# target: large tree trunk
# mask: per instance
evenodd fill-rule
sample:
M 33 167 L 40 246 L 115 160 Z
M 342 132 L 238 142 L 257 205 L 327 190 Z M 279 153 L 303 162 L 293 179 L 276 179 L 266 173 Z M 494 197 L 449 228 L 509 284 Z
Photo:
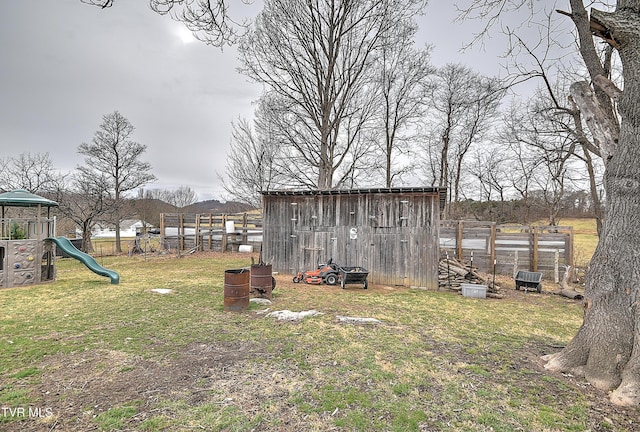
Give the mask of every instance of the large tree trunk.
M 598 236 L 602 235 L 603 223 L 604 216 L 603 211 L 603 206 L 596 181 L 595 169 L 589 149 L 583 145 L 583 151 L 585 158 L 585 162 L 589 176 L 589 190 L 592 201 L 592 211 L 596 220 L 596 225 Z
M 118 219 L 115 224 L 115 250 L 117 254 L 123 253 L 122 252 L 121 242 L 120 227 L 120 222 Z
M 88 223 L 84 223 L 82 226 L 82 237 L 81 250 L 86 253 L 90 253 L 93 252 L 93 247 L 91 239 L 91 228 Z
M 592 18 L 604 26 L 619 52 L 623 66 L 624 90 L 618 102 L 618 107 L 622 120 L 618 142 L 600 143 L 609 153 L 604 176 L 606 195 L 605 221 L 603 231 L 588 272 L 585 293 L 585 312 L 583 324 L 574 338 L 560 353 L 548 357 L 547 370 L 581 372 L 595 387 L 605 390 L 613 390 L 610 397 L 613 403 L 621 405 L 636 405 L 640 403 L 640 178 L 640 16 L 637 12 L 640 8 L 640 0 L 620 1 L 616 12 L 610 14 L 592 10 Z

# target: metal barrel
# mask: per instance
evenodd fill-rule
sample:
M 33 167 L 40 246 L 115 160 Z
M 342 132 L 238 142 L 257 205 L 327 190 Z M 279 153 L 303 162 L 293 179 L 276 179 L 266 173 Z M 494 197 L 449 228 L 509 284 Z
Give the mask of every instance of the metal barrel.
M 272 264 L 253 264 L 251 267 L 251 275 L 250 280 L 252 294 L 256 297 L 272 299 L 273 282 L 272 269 Z
M 243 312 L 249 305 L 249 292 L 250 288 L 249 283 L 250 272 L 246 269 L 231 269 L 225 271 L 224 294 L 224 310 L 234 312 Z

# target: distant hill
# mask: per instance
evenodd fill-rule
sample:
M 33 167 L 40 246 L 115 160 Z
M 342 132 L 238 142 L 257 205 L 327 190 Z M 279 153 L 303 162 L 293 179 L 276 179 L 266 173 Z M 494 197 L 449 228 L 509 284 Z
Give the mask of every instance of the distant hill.
M 204 214 L 208 213 L 221 214 L 229 214 L 246 212 L 255 209 L 251 206 L 243 203 L 233 201 L 221 202 L 215 199 L 200 202 L 184 207 L 178 210 L 179 212 Z
M 143 199 L 139 199 L 133 200 L 134 205 L 138 206 L 144 206 L 147 208 L 153 209 L 160 213 L 165 213 L 176 212 L 177 208 L 173 205 L 159 199 L 151 198 L 145 198 Z
M 178 211 L 175 206 L 158 199 L 144 198 L 146 199 L 136 199 L 128 201 L 129 206 L 126 210 L 127 217 L 135 217 L 140 219 L 155 226 L 159 226 L 161 213 L 174 213 Z

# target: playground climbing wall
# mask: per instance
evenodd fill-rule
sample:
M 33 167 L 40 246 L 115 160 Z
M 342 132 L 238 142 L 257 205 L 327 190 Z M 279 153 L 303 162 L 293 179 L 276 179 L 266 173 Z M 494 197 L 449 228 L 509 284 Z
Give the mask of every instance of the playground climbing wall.
M 51 244 L 40 240 L 8 240 L 4 241 L 0 241 L 0 287 L 9 287 L 29 285 L 48 280 L 52 280 L 54 271 Z

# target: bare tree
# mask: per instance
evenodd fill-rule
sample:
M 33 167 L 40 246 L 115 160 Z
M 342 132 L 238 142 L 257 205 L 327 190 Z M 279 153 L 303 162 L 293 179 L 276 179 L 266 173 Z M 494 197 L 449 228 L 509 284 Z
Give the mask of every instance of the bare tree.
M 279 147 L 270 142 L 268 131 L 254 131 L 248 121 L 243 118 L 233 124 L 232 140 L 230 149 L 227 155 L 226 172 L 226 178 L 222 180 L 224 189 L 235 199 L 257 207 L 261 207 L 261 192 L 270 190 L 277 184 L 277 180 L 280 176 L 280 171 L 277 166 L 277 158 Z
M 343 131 L 348 120 L 351 128 L 366 127 L 366 121 L 373 112 L 371 103 L 361 99 L 366 92 L 375 52 L 383 41 L 399 24 L 413 16 L 425 2 L 418 0 L 379 0 L 345 1 L 315 0 L 304 2 L 293 0 L 266 0 L 262 11 L 256 20 L 255 27 L 239 45 L 242 72 L 256 81 L 264 84 L 270 92 L 277 93 L 287 111 L 290 131 L 287 143 L 305 163 L 304 168 L 312 168 L 316 170 L 315 188 L 328 189 L 335 187 L 336 177 L 343 179 L 354 173 L 350 166 L 341 176 L 338 171 L 346 160 L 353 160 L 352 144 L 364 142 L 357 136 L 357 130 Z M 359 97 L 358 104 L 353 102 Z
M 511 164 L 511 160 L 503 150 L 495 145 L 489 145 L 481 149 L 477 149 L 473 152 L 473 156 L 469 162 L 467 170 L 478 182 L 479 190 L 478 200 L 483 201 L 493 201 L 495 192 L 499 201 L 504 202 L 507 198 L 509 185 L 506 173 L 512 168 Z
M 556 142 L 557 146 L 541 146 L 533 157 L 538 157 L 540 161 L 537 173 L 541 173 L 532 177 L 534 182 L 534 192 L 538 193 L 540 199 L 537 201 L 543 205 L 547 215 L 547 225 L 554 226 L 558 224 L 558 219 L 561 208 L 561 203 L 568 189 L 570 179 L 568 171 L 568 164 L 570 153 L 566 153 L 567 142 Z
M 257 207 L 261 206 L 261 192 L 279 188 L 287 184 L 299 184 L 304 182 L 299 180 L 300 166 L 292 154 L 284 149 L 287 138 L 286 134 L 293 132 L 280 122 L 286 122 L 287 114 L 278 95 L 272 92 L 266 92 L 257 100 L 253 123 L 241 118 L 232 123 L 232 138 L 230 148 L 227 157 L 225 176 L 222 180 L 224 188 L 228 194 L 238 201 Z
M 384 38 L 386 42 L 382 43 L 378 57 L 379 71 L 374 78 L 373 87 L 379 89 L 382 109 L 379 120 L 382 124 L 383 138 L 381 144 L 381 151 L 383 159 L 384 181 L 386 187 L 391 187 L 396 179 L 413 170 L 411 151 L 416 147 L 417 131 L 416 124 L 424 114 L 427 93 L 426 88 L 429 84 L 428 77 L 435 71 L 429 62 L 431 48 L 427 47 L 421 50 L 414 48 L 412 42 L 418 28 L 412 23 L 403 23 L 394 34 Z
M 584 70 L 576 72 L 574 64 L 580 62 L 580 57 L 570 51 L 558 41 L 552 31 L 555 26 L 553 15 L 558 15 L 549 9 L 543 13 L 545 19 L 535 23 L 539 30 L 540 40 L 528 40 L 520 36 L 517 30 L 507 29 L 510 45 L 511 59 L 506 66 L 513 83 L 534 79 L 541 83 L 535 96 L 534 113 L 544 117 L 548 125 L 545 129 L 556 135 L 561 135 L 574 142 L 571 156 L 583 162 L 586 173 L 586 180 L 593 204 L 593 214 L 596 218 L 598 233 L 601 233 L 603 213 L 601 198 L 601 175 L 598 162 L 600 151 L 594 137 L 585 126 L 582 113 L 569 93 L 569 84 L 573 81 L 583 79 Z M 599 53 L 603 62 L 604 71 L 610 76 L 614 70 L 612 51 L 610 45 Z M 609 106 L 611 117 L 607 120 L 613 135 L 617 135 L 617 127 L 613 107 Z
M 48 153 L 21 153 L 19 156 L 0 159 L 0 188 L 6 190 L 19 189 L 23 189 L 33 193 L 37 193 L 42 194 L 51 192 L 59 189 L 63 183 L 65 175 L 55 168 L 53 162 Z
M 114 204 L 114 220 L 116 236 L 116 252 L 121 253 L 120 234 L 121 208 L 125 194 L 129 191 L 134 190 L 156 179 L 152 173 L 150 164 L 139 160 L 146 150 L 146 146 L 131 140 L 134 128 L 128 120 L 117 111 L 112 113 L 103 116 L 103 120 L 91 143 L 82 143 L 78 148 L 78 153 L 85 156 L 85 164 L 76 168 L 87 178 L 94 177 L 108 179 L 109 191 Z
M 640 256 L 637 252 L 637 246 L 640 242 L 640 220 L 637 216 L 637 210 L 640 206 L 640 165 L 634 162 L 640 159 L 640 135 L 638 131 L 640 115 L 640 57 L 638 53 L 640 42 L 640 0 L 623 0 L 599 3 L 606 11 L 591 8 L 590 17 L 582 0 L 569 0 L 571 11 L 561 13 L 568 16 L 575 27 L 580 55 L 589 76 L 589 81 L 576 81 L 570 86 L 571 96 L 590 131 L 604 161 L 604 183 L 607 201 L 604 226 L 586 277 L 583 323 L 575 336 L 561 352 L 546 357 L 546 369 L 583 375 L 595 387 L 604 390 L 611 390 L 610 399 L 615 405 L 640 405 L 640 337 L 638 331 L 640 316 L 637 299 L 640 294 Z M 611 80 L 608 56 L 600 57 L 594 38 L 601 38 L 614 49 L 621 61 L 624 90 L 620 90 Z M 478 2 L 487 8 L 502 2 L 488 1 Z M 488 16 L 499 17 L 494 8 Z
M 196 203 L 198 200 L 198 195 L 190 186 L 182 185 L 175 189 L 148 189 L 140 188 L 138 189 L 136 199 L 148 199 L 159 200 L 171 206 L 180 208 Z
M 460 183 L 464 159 L 471 146 L 482 141 L 492 123 L 501 99 L 505 91 L 497 80 L 483 76 L 460 64 L 448 64 L 437 71 L 432 93 L 429 113 L 425 120 L 432 126 L 431 139 L 427 141 L 432 147 L 432 151 L 437 149 L 439 165 L 436 169 L 437 186 L 449 189 L 449 195 L 443 217 L 447 217 L 449 202 L 458 202 L 460 194 Z
M 178 189 L 172 191 L 168 191 L 167 196 L 166 202 L 178 208 L 183 208 L 195 203 L 198 201 L 198 196 L 196 192 L 188 186 L 183 185 L 178 187 Z
M 59 204 L 59 211 L 79 227 L 82 233 L 82 243 L 81 250 L 87 253 L 93 252 L 91 237 L 93 227 L 100 221 L 110 217 L 114 211 L 113 199 L 109 192 L 111 182 L 105 174 L 88 173 L 79 170 L 72 174 L 70 185 L 59 189 L 56 194 L 56 200 Z
M 420 150 L 417 155 L 418 161 L 418 167 L 419 177 L 424 184 L 436 186 L 440 183 L 441 149 L 441 137 L 438 130 L 428 125 L 423 124 L 419 126 L 418 130 L 421 141 Z
M 488 137 L 488 133 L 495 121 L 498 108 L 501 100 L 504 95 L 504 89 L 498 79 L 480 77 L 476 85 L 471 87 L 467 107 L 458 123 L 461 128 L 455 141 L 455 166 L 453 174 L 454 203 L 460 200 L 462 185 L 462 176 L 465 158 L 473 145 L 481 145 Z
M 149 0 L 150 9 L 162 15 L 169 15 L 174 19 L 184 24 L 198 40 L 217 47 L 234 44 L 249 24 L 245 18 L 233 18 L 229 12 L 229 0 Z M 115 0 L 79 0 L 83 3 L 96 6 L 105 9 L 114 5 Z M 253 0 L 237 0 L 233 3 L 253 4 Z
M 565 193 L 578 186 L 582 177 L 582 162 L 575 156 L 578 144 L 574 138 L 574 134 L 558 118 L 556 109 L 549 106 L 547 91 L 539 91 L 524 104 L 515 105 L 505 118 L 505 134 L 512 149 L 516 150 L 521 162 L 526 159 L 526 173 L 511 174 L 512 180 L 520 179 L 522 184 L 513 184 L 519 191 L 526 187 L 527 199 L 534 191 L 538 195 L 537 204 L 542 206 L 547 216 L 549 225 L 556 225 L 561 209 Z

